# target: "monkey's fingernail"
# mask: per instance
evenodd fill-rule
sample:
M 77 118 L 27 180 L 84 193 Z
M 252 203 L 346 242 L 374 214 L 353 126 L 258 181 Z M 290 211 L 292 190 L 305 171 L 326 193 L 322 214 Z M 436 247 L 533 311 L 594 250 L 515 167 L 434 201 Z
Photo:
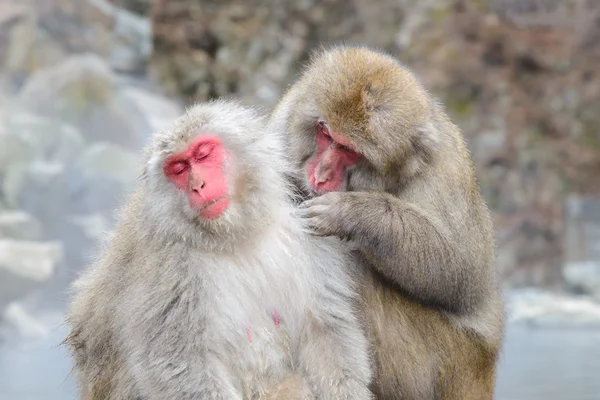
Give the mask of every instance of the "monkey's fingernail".
M 314 204 L 316 199 L 311 199 L 307 200 L 303 201 L 305 202 L 300 203 L 299 207 L 303 208 L 307 208 L 313 205 Z
M 308 209 L 304 209 L 302 210 L 297 210 L 295 213 L 295 217 L 303 219 L 310 218 L 311 214 L 311 213 Z

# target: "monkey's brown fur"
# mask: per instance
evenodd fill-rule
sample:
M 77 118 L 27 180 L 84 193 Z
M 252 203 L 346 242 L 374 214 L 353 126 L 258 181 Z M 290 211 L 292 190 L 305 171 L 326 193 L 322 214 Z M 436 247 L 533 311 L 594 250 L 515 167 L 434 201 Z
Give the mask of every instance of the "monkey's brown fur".
M 373 389 L 380 399 L 492 399 L 496 364 L 503 334 L 504 312 L 495 266 L 494 239 L 489 212 L 480 194 L 470 155 L 459 130 L 411 72 L 390 56 L 364 48 L 338 47 L 317 53 L 300 79 L 285 95 L 271 117 L 271 127 L 285 136 L 298 173 L 295 179 L 308 197 L 317 194 L 308 182 L 306 166 L 315 153 L 315 125 L 318 120 L 326 120 L 332 132 L 347 139 L 364 158 L 346 171 L 344 191 L 323 194 L 306 202 L 305 217 L 317 235 L 349 238 L 363 262 L 365 275 L 362 297 L 375 354 L 377 376 Z

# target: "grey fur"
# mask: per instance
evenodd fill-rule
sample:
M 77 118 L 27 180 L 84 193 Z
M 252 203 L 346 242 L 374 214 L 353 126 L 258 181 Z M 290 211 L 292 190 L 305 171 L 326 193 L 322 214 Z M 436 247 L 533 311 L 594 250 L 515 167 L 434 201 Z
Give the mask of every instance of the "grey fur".
M 139 187 L 122 209 L 120 222 L 95 263 L 75 282 L 75 294 L 68 317 L 71 333 L 67 341 L 75 357 L 76 371 L 83 399 L 247 399 L 276 398 L 271 393 L 290 375 L 300 376 L 303 388 L 293 398 L 344 399 L 368 399 L 372 396 L 368 388 L 372 375 L 367 340 L 355 312 L 357 296 L 352 260 L 346 257 L 338 239 L 322 240 L 307 234 L 294 212 L 283 177 L 287 170 L 277 136 L 264 133 L 266 123 L 255 112 L 230 102 L 214 102 L 193 107 L 169 129 L 153 137 L 144 156 L 144 167 Z M 208 132 L 220 137 L 231 156 L 224 169 L 230 185 L 230 205 L 224 215 L 213 221 L 200 220 L 187 203 L 184 196 L 164 176 L 161 165 L 168 156 L 185 148 L 195 136 Z M 273 310 L 279 312 L 280 326 L 275 326 Z

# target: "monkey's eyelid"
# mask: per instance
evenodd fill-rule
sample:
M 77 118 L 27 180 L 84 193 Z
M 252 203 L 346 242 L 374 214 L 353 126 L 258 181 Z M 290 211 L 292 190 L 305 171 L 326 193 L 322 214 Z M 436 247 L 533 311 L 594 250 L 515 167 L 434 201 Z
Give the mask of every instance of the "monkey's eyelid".
M 210 151 L 208 152 L 201 152 L 197 154 L 196 155 L 195 159 L 198 161 L 201 161 L 205 159 L 210 155 Z
M 325 136 L 330 139 L 332 139 L 331 135 L 327 126 L 326 123 L 323 125 L 319 125 L 318 129 L 317 130 L 323 134 Z
M 214 146 L 204 145 L 200 145 L 202 146 L 199 146 L 194 155 L 195 159 L 198 161 L 200 161 L 208 157 L 212 152 L 214 148 Z
M 180 161 L 172 164 L 167 167 L 167 169 L 168 173 L 172 174 L 179 175 L 185 171 L 188 167 L 187 163 L 183 162 Z

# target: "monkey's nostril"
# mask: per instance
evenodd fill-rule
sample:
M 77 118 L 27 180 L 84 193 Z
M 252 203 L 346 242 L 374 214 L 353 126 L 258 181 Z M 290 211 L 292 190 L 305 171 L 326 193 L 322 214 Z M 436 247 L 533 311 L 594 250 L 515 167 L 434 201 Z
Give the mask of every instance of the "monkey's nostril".
M 205 185 L 205 182 L 202 182 L 200 185 L 200 189 L 204 189 Z

